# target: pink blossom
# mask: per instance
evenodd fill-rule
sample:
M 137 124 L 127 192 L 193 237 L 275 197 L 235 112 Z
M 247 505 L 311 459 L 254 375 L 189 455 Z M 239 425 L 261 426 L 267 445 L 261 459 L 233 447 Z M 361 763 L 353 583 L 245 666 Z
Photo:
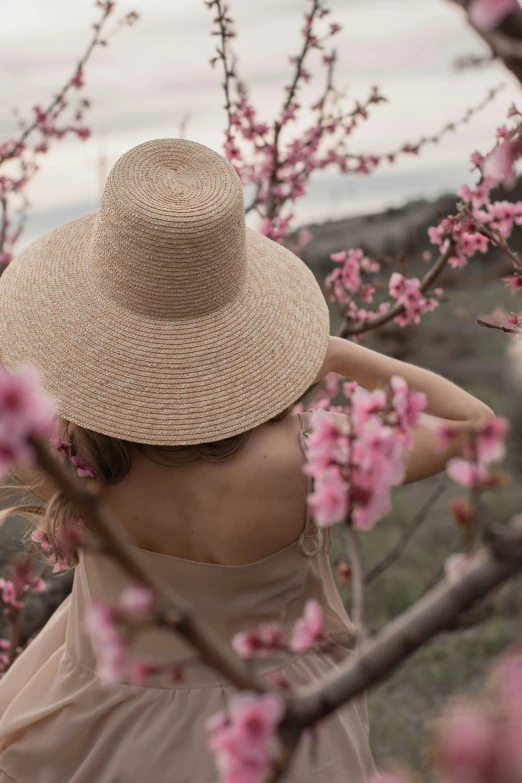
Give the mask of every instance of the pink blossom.
M 335 466 L 325 468 L 315 477 L 314 490 L 308 497 L 308 502 L 313 511 L 315 519 L 318 525 L 323 527 L 332 525 L 342 521 L 347 516 L 349 508 L 348 487 L 339 469 Z
M 58 435 L 54 434 L 50 437 L 51 449 L 58 459 L 63 462 L 68 451 L 72 444 L 68 441 L 61 439 Z
M 486 157 L 483 164 L 482 170 L 485 177 L 489 177 L 499 183 L 503 184 L 507 187 L 513 187 L 515 183 L 516 179 L 514 164 L 521 154 L 521 149 L 519 144 L 507 141 L 497 145 Z
M 413 427 L 418 423 L 421 412 L 425 410 L 427 403 L 427 399 L 424 393 L 409 391 L 406 381 L 402 378 L 394 375 L 391 379 L 391 388 L 393 392 L 392 404 L 395 411 L 397 413 L 399 425 L 402 430 L 406 430 Z
M 34 450 L 28 441 L 32 437 L 40 438 L 51 434 L 55 425 L 55 405 L 43 392 L 40 385 L 40 373 L 34 368 L 26 365 L 13 374 L 8 373 L 0 364 L 0 472 L 7 470 L 14 461 L 32 465 L 35 458 Z
M 100 678 L 112 682 L 121 682 L 127 669 L 127 645 L 116 626 L 113 610 L 106 604 L 100 601 L 91 603 L 86 613 L 85 622 L 86 628 L 90 632 L 95 648 L 97 659 L 97 673 Z
M 323 611 L 321 606 L 315 599 L 309 599 L 305 606 L 303 616 L 295 623 L 291 640 L 289 646 L 292 651 L 297 653 L 306 651 L 316 643 L 324 638 L 323 627 Z
M 86 461 L 76 455 L 70 458 L 71 463 L 76 467 L 78 477 L 90 477 L 94 478 L 95 476 L 94 470 L 88 465 Z
M 478 458 L 481 462 L 487 464 L 500 461 L 504 458 L 505 452 L 505 448 L 504 439 L 509 429 L 509 423 L 507 419 L 503 417 L 494 417 L 487 422 L 477 433 L 476 443 Z
M 129 673 L 131 682 L 135 685 L 141 686 L 144 685 L 151 675 L 157 674 L 161 668 L 157 665 L 146 662 L 134 660 L 129 665 Z
M 488 472 L 485 466 L 464 459 L 459 457 L 456 457 L 449 460 L 447 464 L 447 472 L 451 479 L 462 486 L 469 487 L 479 487 L 486 482 L 488 476 Z
M 451 712 L 443 717 L 438 733 L 436 747 L 437 759 L 447 780 L 474 783 L 490 783 L 498 779 L 495 773 L 498 742 L 494 725 L 488 715 L 473 706 L 459 705 L 452 708 Z
M 517 7 L 517 0 L 472 0 L 469 6 L 469 16 L 471 23 L 482 30 L 488 31 L 497 28 L 504 18 Z
M 43 530 L 37 529 L 31 533 L 31 539 L 36 543 L 40 544 L 42 550 L 47 551 L 51 550 L 51 545 L 48 536 Z
M 232 646 L 240 657 L 249 658 L 256 654 L 262 656 L 266 655 L 272 650 L 281 646 L 283 638 L 283 629 L 281 625 L 276 623 L 270 624 L 261 624 L 257 629 L 253 629 L 235 634 L 232 640 Z
M 284 713 L 284 702 L 281 696 L 275 693 L 260 695 L 246 691 L 233 696 L 229 704 L 228 712 L 217 713 L 208 720 L 206 725 L 210 734 L 209 745 L 214 752 L 217 767 L 220 773 L 220 783 L 261 783 L 272 765 L 278 726 Z
M 156 601 L 154 593 L 150 588 L 140 585 L 130 585 L 123 590 L 119 598 L 119 605 L 122 610 L 130 616 L 137 618 L 145 616 L 151 613 Z

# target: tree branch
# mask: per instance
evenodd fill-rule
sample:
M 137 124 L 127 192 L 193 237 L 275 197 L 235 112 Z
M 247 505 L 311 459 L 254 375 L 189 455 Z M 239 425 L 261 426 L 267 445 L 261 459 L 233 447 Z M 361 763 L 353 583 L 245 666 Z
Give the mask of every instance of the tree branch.
M 344 338 L 349 336 L 361 334 L 380 327 L 404 312 L 405 308 L 403 304 L 398 303 L 392 307 L 386 312 L 368 321 L 361 324 L 350 323 L 345 319 L 337 335 Z M 445 252 L 441 254 L 437 260 L 424 276 L 421 282 L 420 290 L 423 294 L 434 284 L 442 272 L 448 261 L 454 252 L 454 245 L 450 242 Z
M 396 562 L 416 532 L 424 522 L 430 510 L 444 492 L 446 488 L 442 485 L 438 485 L 434 490 L 404 530 L 399 540 L 393 549 L 369 571 L 365 578 L 366 586 L 372 582 L 392 565 Z

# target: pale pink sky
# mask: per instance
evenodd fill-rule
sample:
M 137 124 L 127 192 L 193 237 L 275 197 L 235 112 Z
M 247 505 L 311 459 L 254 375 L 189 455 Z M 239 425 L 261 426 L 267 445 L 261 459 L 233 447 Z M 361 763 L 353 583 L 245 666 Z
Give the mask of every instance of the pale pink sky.
M 456 187 L 467 177 L 469 151 L 488 148 L 511 100 L 519 98 L 520 90 L 500 66 L 456 74 L 451 65 L 457 55 L 483 52 L 483 47 L 451 3 L 441 0 L 329 0 L 333 18 L 344 26 L 337 42 L 340 56 L 337 83 L 352 99 L 365 97 L 374 82 L 389 99 L 389 104 L 376 108 L 371 119 L 353 140 L 354 150 L 380 152 L 428 133 L 461 115 L 467 106 L 479 102 L 489 87 L 504 79 L 508 85 L 495 102 L 459 134 L 424 152 L 419 159 L 405 159 L 368 179 L 340 176 L 331 171 L 316 177 L 297 213 L 300 219 L 335 217 L 398 204 L 409 198 L 434 194 Z M 177 135 L 183 115 L 190 114 L 187 136 L 221 151 L 223 118 L 219 73 L 209 67 L 214 41 L 210 36 L 211 14 L 201 0 L 119 0 L 120 11 L 137 10 L 143 17 L 135 27 L 120 33 L 106 50 L 98 50 L 87 71 L 87 94 L 94 102 L 89 121 L 96 134 L 86 145 L 71 140 L 56 145 L 30 190 L 35 212 L 28 236 L 96 207 L 99 197 L 98 159 L 102 153 L 110 166 L 130 146 L 152 138 Z M 86 42 L 95 13 L 93 0 L 3 0 L 0 7 L 0 139 L 8 133 L 9 109 L 15 105 L 26 111 L 36 102 L 40 103 L 65 81 Z M 269 120 L 282 98 L 281 88 L 289 79 L 288 55 L 296 51 L 306 0 L 230 0 L 239 35 L 237 46 L 241 74 L 249 83 L 261 118 Z

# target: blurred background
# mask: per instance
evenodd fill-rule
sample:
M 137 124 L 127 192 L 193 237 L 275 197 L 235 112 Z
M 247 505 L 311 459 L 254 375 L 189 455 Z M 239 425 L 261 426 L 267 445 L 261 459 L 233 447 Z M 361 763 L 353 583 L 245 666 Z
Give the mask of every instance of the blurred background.
M 419 158 L 401 156 L 395 164 L 382 166 L 373 176 L 344 177 L 332 171 L 315 174 L 306 197 L 299 201 L 296 214 L 299 222 L 358 214 L 403 204 L 407 200 L 453 191 L 469 178 L 469 152 L 491 143 L 497 123 L 519 90 L 501 65 L 455 73 L 454 61 L 464 55 L 485 53 L 483 44 L 467 26 L 456 8 L 445 0 L 331 0 L 332 18 L 344 27 L 334 43 L 338 47 L 337 87 L 353 100 L 364 100 L 375 83 L 389 102 L 373 108 L 369 119 L 353 137 L 353 151 L 382 153 L 437 130 L 482 100 L 489 88 L 505 81 L 506 89 L 465 127 L 439 145 L 426 149 Z M 25 243 L 54 226 L 97 208 L 105 176 L 118 157 L 135 144 L 159 137 L 176 136 L 185 124 L 185 136 L 220 151 L 223 140 L 224 118 L 220 68 L 208 65 L 217 40 L 210 36 L 212 14 L 200 0 L 120 0 L 118 14 L 136 9 L 142 17 L 136 27 L 118 34 L 104 50 L 98 49 L 86 70 L 86 93 L 93 101 L 87 118 L 94 135 L 85 143 L 65 138 L 47 158 L 28 193 L 34 206 L 24 238 Z M 95 15 L 93 0 L 2 0 L 0 7 L 0 138 L 6 138 L 13 126 L 9 111 L 16 106 L 26 116 L 35 103 L 41 103 L 66 80 L 88 40 Z M 287 58 L 298 50 L 306 0 L 253 0 L 231 3 L 239 38 L 233 44 L 238 56 L 240 74 L 249 85 L 260 120 L 269 120 L 282 103 L 283 89 L 292 71 Z M 307 89 L 312 97 L 323 83 L 319 68 Z
M 336 40 L 339 56 L 336 84 L 350 99 L 364 101 L 375 83 L 389 102 L 372 108 L 369 118 L 352 137 L 352 151 L 380 154 L 432 134 L 482 101 L 489 89 L 505 82 L 505 87 L 491 103 L 441 143 L 425 147 L 418 156 L 401 155 L 393 165 L 385 164 L 370 176 L 315 172 L 307 193 L 296 205 L 297 225 L 310 227 L 312 239 L 302 255 L 321 283 L 331 268 L 330 253 L 358 246 L 379 257 L 404 253 L 409 276 L 421 276 L 426 267 L 421 255 L 430 249 L 426 228 L 437 223 L 437 214 L 454 212 L 457 188 L 475 181 L 468 162 L 472 150 L 489 151 L 512 101 L 520 101 L 520 88 L 500 65 L 456 71 L 455 60 L 464 56 L 485 54 L 484 46 L 451 3 L 439 0 L 331 0 L 332 19 L 344 27 Z M 61 223 L 97 209 L 106 175 L 119 156 L 135 144 L 159 137 L 183 135 L 222 152 L 225 123 L 220 69 L 209 66 L 216 42 L 210 35 L 212 14 L 201 0 L 120 0 L 120 14 L 134 9 L 142 16 L 136 26 L 117 35 L 106 49 L 98 49 L 86 70 L 86 94 L 93 102 L 87 120 L 94 134 L 87 142 L 65 138 L 45 158 L 28 192 L 32 205 L 19 248 Z M 446 293 L 440 307 L 416 328 L 392 324 L 366 340 L 373 347 L 440 372 L 471 391 L 513 422 L 512 450 L 506 466 L 513 478 L 502 488 L 484 496 L 487 513 L 502 521 L 521 509 L 521 467 L 516 445 L 519 431 L 519 395 L 507 373 L 510 342 L 503 334 L 477 328 L 475 318 L 503 309 L 508 312 L 517 303 L 499 280 L 511 267 L 495 252 L 474 259 L 466 270 L 448 270 L 441 281 Z M 491 656 L 517 636 L 522 596 L 519 582 L 499 591 L 469 627 L 444 634 L 422 650 L 369 697 L 374 752 L 379 761 L 400 757 L 425 770 L 426 748 L 422 733 L 452 690 L 476 690 L 483 681 Z M 0 15 L 0 143 L 15 131 L 14 106 L 26 117 L 35 103 L 43 104 L 67 80 L 90 35 L 94 12 L 91 0 L 1 0 Z M 395 491 L 394 512 L 363 540 L 368 571 L 399 544 L 415 516 L 439 486 L 441 490 L 430 512 L 400 556 L 369 587 L 370 621 L 374 630 L 407 607 L 439 574 L 445 558 L 461 546 L 460 533 L 447 512 L 447 500 L 458 491 L 441 476 Z M 292 70 L 287 58 L 297 51 L 306 0 L 231 0 L 231 11 L 239 38 L 234 42 L 240 76 L 248 83 L 259 120 L 270 122 L 280 105 Z M 20 545 L 20 520 L 13 520 L 2 532 L 4 557 Z M 306 89 L 312 98 L 323 85 L 315 78 Z M 57 601 L 66 577 L 54 577 Z M 338 328 L 338 315 L 332 309 L 332 333 Z M 522 249 L 521 238 L 514 233 L 513 248 Z M 341 551 L 336 540 L 332 554 L 334 563 Z M 35 606 L 31 622 L 38 624 L 39 607 Z M 343 590 L 349 607 L 349 588 Z

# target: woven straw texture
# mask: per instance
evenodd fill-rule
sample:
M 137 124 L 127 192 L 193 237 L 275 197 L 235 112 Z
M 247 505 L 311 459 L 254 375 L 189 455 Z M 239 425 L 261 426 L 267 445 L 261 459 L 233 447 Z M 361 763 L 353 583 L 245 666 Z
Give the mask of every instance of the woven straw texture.
M 158 445 L 184 445 L 219 440 L 260 425 L 296 400 L 312 383 L 324 359 L 330 332 L 327 306 L 315 278 L 303 262 L 282 246 L 245 227 L 242 187 L 234 169 L 222 156 L 198 143 L 177 139 L 160 139 L 137 146 L 121 157 L 108 176 L 100 210 L 64 225 L 38 239 L 10 263 L 0 280 L 0 358 L 10 372 L 28 361 L 40 368 L 45 390 L 56 399 L 59 416 L 97 432 L 132 441 Z

